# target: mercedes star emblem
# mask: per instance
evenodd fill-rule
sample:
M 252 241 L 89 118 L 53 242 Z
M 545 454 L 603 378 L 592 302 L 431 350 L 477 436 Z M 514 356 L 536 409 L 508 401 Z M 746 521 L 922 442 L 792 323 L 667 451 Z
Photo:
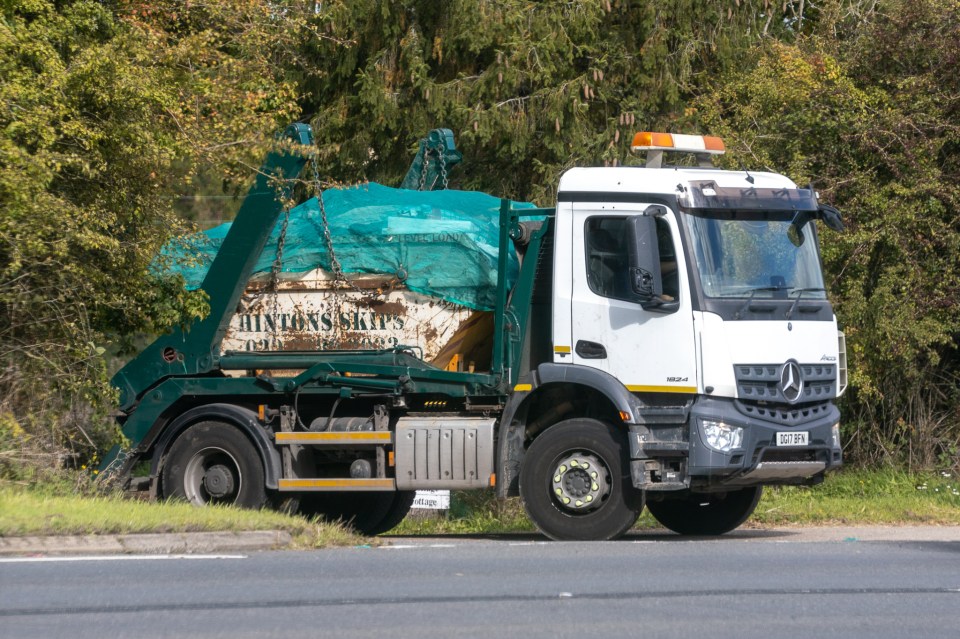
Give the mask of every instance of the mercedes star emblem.
M 803 380 L 800 367 L 796 361 L 790 360 L 784 364 L 780 372 L 780 386 L 782 394 L 787 401 L 792 404 L 799 400 L 802 394 L 803 388 Z

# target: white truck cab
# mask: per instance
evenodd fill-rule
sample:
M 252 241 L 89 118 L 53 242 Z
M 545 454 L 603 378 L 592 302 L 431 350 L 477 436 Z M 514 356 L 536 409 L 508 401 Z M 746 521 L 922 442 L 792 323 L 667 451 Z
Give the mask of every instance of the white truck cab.
M 675 150 L 706 154 L 724 150 L 718 138 L 638 133 L 633 148 L 651 152 L 647 167 L 574 168 L 560 179 L 556 216 L 553 313 L 553 363 L 595 368 L 619 380 L 640 402 L 639 426 L 631 427 L 631 466 L 635 486 L 656 499 L 655 492 L 679 490 L 714 491 L 762 483 L 811 483 L 841 463 L 839 413 L 833 401 L 846 389 L 846 369 L 843 340 L 825 290 L 814 219 L 823 219 L 838 228 L 840 219 L 818 205 L 815 193 L 776 173 L 719 170 L 708 166 L 663 167 L 661 152 Z

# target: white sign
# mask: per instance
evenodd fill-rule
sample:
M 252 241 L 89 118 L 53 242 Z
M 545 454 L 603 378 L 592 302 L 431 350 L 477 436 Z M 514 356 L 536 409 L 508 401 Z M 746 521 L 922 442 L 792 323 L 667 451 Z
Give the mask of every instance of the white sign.
M 419 490 L 416 493 L 412 508 L 439 510 L 448 510 L 450 506 L 450 490 Z

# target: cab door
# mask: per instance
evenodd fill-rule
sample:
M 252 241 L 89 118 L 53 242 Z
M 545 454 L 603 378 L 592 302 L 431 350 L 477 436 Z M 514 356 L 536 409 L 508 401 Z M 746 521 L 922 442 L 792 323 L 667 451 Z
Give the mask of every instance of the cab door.
M 626 218 L 642 213 L 649 205 L 631 203 L 628 210 L 622 205 L 575 203 L 573 209 L 572 241 L 571 344 L 573 363 L 606 371 L 616 377 L 633 392 L 651 392 L 695 393 L 698 389 L 695 336 L 688 281 L 677 222 L 672 212 L 656 219 L 665 299 L 674 299 L 680 302 L 675 311 L 666 313 L 643 309 L 633 293 L 630 282 Z

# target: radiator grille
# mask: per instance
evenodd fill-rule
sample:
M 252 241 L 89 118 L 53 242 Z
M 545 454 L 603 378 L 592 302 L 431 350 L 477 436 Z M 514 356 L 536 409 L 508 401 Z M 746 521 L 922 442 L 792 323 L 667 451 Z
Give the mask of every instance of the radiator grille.
M 739 399 L 748 402 L 788 403 L 783 395 L 780 385 L 780 373 L 782 364 L 743 364 L 735 366 L 735 376 Z M 837 370 L 835 364 L 801 364 L 800 367 L 804 382 L 802 394 L 796 403 L 823 402 L 831 400 L 837 396 Z

